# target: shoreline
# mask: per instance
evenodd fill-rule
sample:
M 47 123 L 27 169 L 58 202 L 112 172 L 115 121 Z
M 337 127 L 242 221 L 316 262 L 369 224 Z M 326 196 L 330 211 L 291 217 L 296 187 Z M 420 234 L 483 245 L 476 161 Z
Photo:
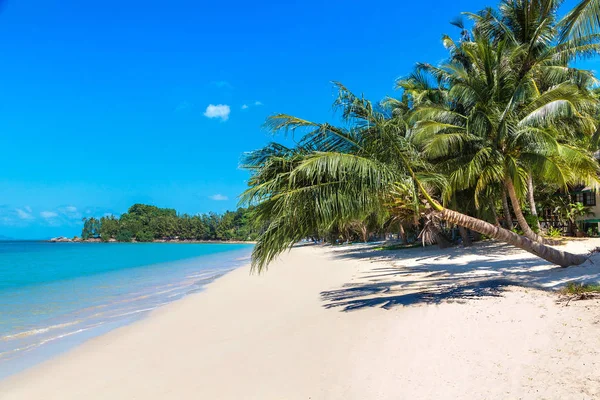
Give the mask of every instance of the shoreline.
M 37 366 L 75 350 L 89 341 L 106 335 L 114 331 L 131 325 L 141 321 L 160 309 L 187 297 L 201 292 L 214 281 L 239 268 L 245 267 L 243 263 L 239 266 L 222 270 L 209 277 L 203 279 L 202 286 L 169 302 L 148 308 L 144 308 L 130 312 L 115 320 L 109 320 L 88 328 L 83 328 L 73 332 L 61 333 L 57 336 L 47 339 L 49 346 L 45 343 L 42 348 L 33 348 L 29 353 L 23 354 L 17 359 L 0 360 L 0 383 L 14 376 L 25 372 Z M 8 336 L 19 337 L 26 337 L 29 332 L 35 333 L 47 331 L 63 326 L 67 327 L 74 324 L 73 322 L 64 322 L 66 323 L 51 326 L 47 328 L 34 329 L 27 332 L 21 332 Z M 2 364 L 3 362 L 10 363 L 8 367 Z
M 90 279 L 97 280 L 93 284 L 107 288 L 116 287 L 116 292 L 108 292 L 110 296 L 94 298 L 93 303 L 88 303 L 86 298 L 77 300 L 78 307 L 46 316 L 21 328 L 7 331 L 0 337 L 0 381 L 73 350 L 90 340 L 143 319 L 156 310 L 202 291 L 214 281 L 230 272 L 247 264 L 249 257 L 248 248 L 229 251 L 149 264 L 117 271 L 117 276 L 106 280 L 103 273 L 84 278 L 70 284 L 70 288 L 65 288 L 68 292 L 75 291 L 90 284 Z M 131 270 L 136 271 L 134 279 L 128 275 Z M 157 270 L 161 279 L 154 278 Z M 50 295 L 49 302 L 57 301 Z
M 6 399 L 48 398 L 53 399 L 208 398 L 231 399 L 357 399 L 566 398 L 594 398 L 600 395 L 600 371 L 592 366 L 600 364 L 600 316 L 595 312 L 600 300 L 557 305 L 557 294 L 536 287 L 552 288 L 584 270 L 555 268 L 518 250 L 494 243 L 461 250 L 412 249 L 395 252 L 373 252 L 354 246 L 345 248 L 299 247 L 286 254 L 262 275 L 250 275 L 248 266 L 239 267 L 207 285 L 204 290 L 155 310 L 146 318 L 93 339 L 67 353 L 0 382 L 0 391 Z M 584 246 L 591 247 L 597 242 L 589 240 Z

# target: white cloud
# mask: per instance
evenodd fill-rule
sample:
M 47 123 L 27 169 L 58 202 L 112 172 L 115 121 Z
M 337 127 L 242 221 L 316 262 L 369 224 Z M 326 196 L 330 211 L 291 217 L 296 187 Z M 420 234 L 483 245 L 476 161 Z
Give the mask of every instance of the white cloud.
M 258 107 L 263 105 L 264 104 L 260 101 L 256 101 L 248 104 L 243 104 L 241 107 L 242 110 L 245 110 L 250 108 L 251 107 Z
M 209 118 L 219 118 L 223 121 L 227 121 L 229 119 L 230 109 L 229 105 L 221 105 L 223 104 L 216 105 L 210 104 L 206 109 L 204 115 Z
M 55 211 L 63 217 L 74 220 L 80 220 L 82 217 L 82 215 L 77 208 L 77 207 L 71 205 L 69 206 L 60 207 Z
M 31 213 L 31 208 L 27 206 L 26 208 L 25 206 L 25 210 L 21 209 L 15 209 L 16 212 L 19 219 L 20 218 L 22 220 L 29 220 L 34 219 L 33 215 Z M 29 211 L 24 211 L 27 210 Z
M 75 226 L 81 223 L 81 213 L 78 208 L 72 205 L 68 205 L 41 211 L 35 211 L 29 206 L 23 206 L 16 208 L 5 205 L 0 205 L 0 226 L 17 226 L 21 227 L 28 226 L 34 223 L 42 223 L 48 226 L 57 226 L 66 225 Z
M 31 215 L 31 207 L 26 207 L 25 206 L 25 210 L 22 210 L 19 208 L 18 207 L 15 211 L 17 212 L 17 216 L 22 219 L 33 219 L 33 215 Z M 27 210 L 29 211 L 24 211 Z
M 228 197 L 221 194 L 217 194 L 210 196 L 210 199 L 217 201 L 224 201 L 228 200 Z
M 58 217 L 58 213 L 51 211 L 42 211 L 41 213 L 40 211 L 40 216 L 45 219 L 50 219 Z
M 14 208 L 10 206 L 4 205 L 0 205 L 0 226 L 18 226 L 20 227 L 27 226 L 31 223 L 36 219 L 30 206 L 24 206 L 20 208 Z

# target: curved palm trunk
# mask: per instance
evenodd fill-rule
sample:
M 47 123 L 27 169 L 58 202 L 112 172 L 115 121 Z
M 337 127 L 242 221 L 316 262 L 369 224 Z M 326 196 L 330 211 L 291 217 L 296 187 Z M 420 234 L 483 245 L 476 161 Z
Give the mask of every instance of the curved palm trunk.
M 510 177 L 506 177 L 505 184 L 508 194 L 510 198 L 517 221 L 522 230 L 523 230 L 524 236 L 536 242 L 544 244 L 545 242 L 544 238 L 535 233 L 530 227 L 527 222 L 523 214 L 518 197 L 517 196 L 515 188 L 512 181 Z
M 535 241 L 498 226 L 495 226 L 485 221 L 481 220 L 450 210 L 443 208 L 440 212 L 443 219 L 447 221 L 480 233 L 497 240 L 502 241 L 534 254 L 554 264 L 564 267 L 581 264 L 587 260 L 586 256 L 574 254 L 562 251 Z
M 538 230 L 541 230 L 540 222 L 537 218 L 538 217 L 535 200 L 534 195 L 534 187 L 532 174 L 530 173 L 528 176 L 527 182 L 528 188 L 528 199 L 530 207 L 531 213 L 532 215 L 536 217 L 536 221 L 537 226 Z
M 535 255 L 554 264 L 564 267 L 583 264 L 588 258 L 587 256 L 568 253 L 532 240 L 526 237 L 517 234 L 509 230 L 491 224 L 485 221 L 465 215 L 455 211 L 447 209 L 432 198 L 417 178 L 411 168 L 408 167 L 413 179 L 417 186 L 419 191 L 436 212 L 440 214 L 442 218 L 449 222 L 475 231 L 494 239 L 505 242 Z
M 502 195 L 502 203 L 504 215 L 506 226 L 506 228 L 510 230 L 513 229 L 513 222 L 509 206 L 506 191 L 505 187 L 504 189 L 503 187 L 501 197 Z

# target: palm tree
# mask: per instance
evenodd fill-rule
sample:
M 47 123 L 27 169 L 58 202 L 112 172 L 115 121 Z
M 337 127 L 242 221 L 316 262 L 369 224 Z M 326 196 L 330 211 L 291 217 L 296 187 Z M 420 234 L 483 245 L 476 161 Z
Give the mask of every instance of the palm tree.
M 444 37 L 444 43 L 450 51 L 450 60 L 439 67 L 420 63 L 416 73 L 398 83 L 400 88 L 415 86 L 414 81 L 428 74 L 438 82 L 438 87 L 409 91 L 415 106 L 413 117 L 416 142 L 425 154 L 449 174 L 451 191 L 446 195 L 449 199 L 454 191 L 474 187 L 476 198 L 489 185 L 502 184 L 511 201 L 518 223 L 527 238 L 544 243 L 543 239 L 530 228 L 521 208 L 521 199 L 527 191 L 527 181 L 534 170 L 544 180 L 558 183 L 564 186 L 573 181 L 596 181 L 598 168 L 588 151 L 572 142 L 585 138 L 589 141 L 596 129 L 594 116 L 598 103 L 589 90 L 593 77 L 589 72 L 566 67 L 568 61 L 590 48 L 567 50 L 551 42 L 556 32 L 552 23 L 553 8 L 531 21 L 541 23 L 532 38 L 530 25 L 518 26 L 521 20 L 513 15 L 516 11 L 513 7 L 499 16 L 490 10 L 474 15 L 477 21 L 471 40 L 456 44 L 448 36 Z M 505 1 L 503 5 L 519 3 L 527 2 Z M 510 213 L 504 202 L 505 214 L 509 219 Z M 428 101 L 422 102 L 423 93 L 427 93 Z M 437 90 L 440 94 L 436 96 L 430 95 Z
M 408 244 L 408 238 L 404 227 L 417 227 L 419 224 L 419 206 L 415 207 L 414 192 L 412 185 L 404 185 L 397 185 L 394 191 L 390 192 L 385 204 L 390 216 L 387 225 L 392 226 L 397 223 L 399 240 L 404 244 Z
M 250 187 L 242 196 L 242 202 L 255 203 L 258 217 L 267 227 L 254 250 L 253 263 L 255 268 L 262 269 L 279 253 L 304 237 L 364 218 L 367 213 L 390 213 L 390 196 L 395 204 L 415 211 L 415 215 L 426 215 L 430 221 L 441 219 L 522 248 L 558 265 L 566 266 L 581 263 L 586 257 L 566 253 L 542 244 L 543 240 L 530 229 L 521 208 L 529 177 L 533 174 L 539 181 L 563 187 L 572 182 L 596 181 L 597 166 L 590 154 L 600 135 L 591 135 L 596 129 L 597 99 L 590 94 L 591 73 L 568 67 L 573 59 L 595 55 L 600 51 L 600 0 L 583 0 L 562 19 L 557 18 L 560 0 L 502 0 L 498 10 L 488 9 L 469 15 L 476 23 L 471 33 L 460 19 L 452 23 L 462 30 L 458 44 L 446 36 L 443 41 L 450 52 L 450 60 L 440 68 L 424 64 L 400 84 L 404 92 L 401 100 L 387 99 L 380 107 L 356 96 L 339 84 L 340 94 L 336 102 L 349 128 L 316 123 L 285 115 L 273 116 L 266 125 L 274 131 L 305 131 L 297 148 L 283 149 L 274 144 L 246 156 L 246 166 L 253 171 Z M 479 213 L 484 195 L 495 199 L 509 197 L 518 221 L 525 234 L 521 236 L 486 221 L 447 208 L 446 204 L 463 191 L 471 191 L 477 207 L 467 213 Z M 510 219 L 509 201 L 503 201 L 504 215 Z M 409 196 L 393 196 L 400 186 Z M 488 206 L 495 211 L 495 200 Z
M 535 200 L 533 174 L 530 172 L 527 176 L 527 197 L 529 204 L 531 214 L 535 219 L 538 231 L 542 230 L 540 224 L 538 217 L 537 209 Z
M 570 225 L 574 231 L 574 234 L 577 235 L 581 230 L 578 224 L 579 217 L 583 217 L 595 214 L 591 211 L 589 207 L 585 206 L 579 202 L 575 203 L 570 203 L 566 209 L 565 216 L 569 221 Z
M 579 74 L 580 71 L 568 68 L 568 63 L 576 58 L 581 58 L 596 55 L 600 50 L 598 39 L 600 16 L 600 1 L 582 1 L 561 20 L 556 16 L 563 1 L 549 0 L 503 0 L 500 5 L 498 11 L 488 8 L 476 14 L 468 14 L 476 21 L 475 30 L 485 33 L 497 43 L 505 39 L 514 45 L 524 46 L 528 49 L 519 69 L 523 77 L 530 70 L 535 69 L 544 78 L 558 74 Z M 534 193 L 533 175 L 530 171 L 527 181 L 528 188 L 527 193 L 531 214 L 537 217 Z
M 327 123 L 321 124 L 286 115 L 277 115 L 270 118 L 266 124 L 274 131 L 305 131 L 296 149 L 275 149 L 272 145 L 247 155 L 245 164 L 253 173 L 249 187 L 240 198 L 242 202 L 256 204 L 256 217 L 267 224 L 267 228 L 259 238 L 253 252 L 253 267 L 260 271 L 281 252 L 316 231 L 364 216 L 365 210 L 379 210 L 386 205 L 385 199 L 399 187 L 408 187 L 411 194 L 409 206 L 427 213 L 432 219 L 441 219 L 513 245 L 537 255 L 557 265 L 566 266 L 583 263 L 585 257 L 568 253 L 539 243 L 490 223 L 447 208 L 434 198 L 434 192 L 442 193 L 446 182 L 445 177 L 436 172 L 431 164 L 424 160 L 407 135 L 405 119 L 394 116 L 394 110 L 375 105 L 361 97 L 357 97 L 338 83 L 339 94 L 335 104 L 342 112 L 342 117 L 350 128 L 335 127 Z

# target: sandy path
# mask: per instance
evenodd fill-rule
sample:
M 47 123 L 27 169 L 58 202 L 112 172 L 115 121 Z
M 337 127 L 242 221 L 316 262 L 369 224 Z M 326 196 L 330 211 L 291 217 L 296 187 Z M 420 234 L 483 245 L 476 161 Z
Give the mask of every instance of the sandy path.
M 484 248 L 483 254 L 466 260 L 463 250 L 456 250 L 450 258 L 434 252 L 410 252 L 390 263 L 372 262 L 347 252 L 342 260 L 332 252 L 310 247 L 296 249 L 276 263 L 265 276 L 248 276 L 248 269 L 237 270 L 211 284 L 207 290 L 160 309 L 147 319 L 92 340 L 72 351 L 0 383 L 0 399 L 304 399 L 587 399 L 600 398 L 600 303 L 596 301 L 556 304 L 556 296 L 533 289 L 480 284 L 479 278 L 489 272 L 489 277 L 506 276 L 528 269 L 533 280 L 540 281 L 539 265 L 518 265 L 518 270 L 487 261 L 494 250 L 500 258 L 506 256 L 505 250 Z M 447 288 L 431 292 L 443 282 Z M 454 266 L 458 273 L 447 272 Z

